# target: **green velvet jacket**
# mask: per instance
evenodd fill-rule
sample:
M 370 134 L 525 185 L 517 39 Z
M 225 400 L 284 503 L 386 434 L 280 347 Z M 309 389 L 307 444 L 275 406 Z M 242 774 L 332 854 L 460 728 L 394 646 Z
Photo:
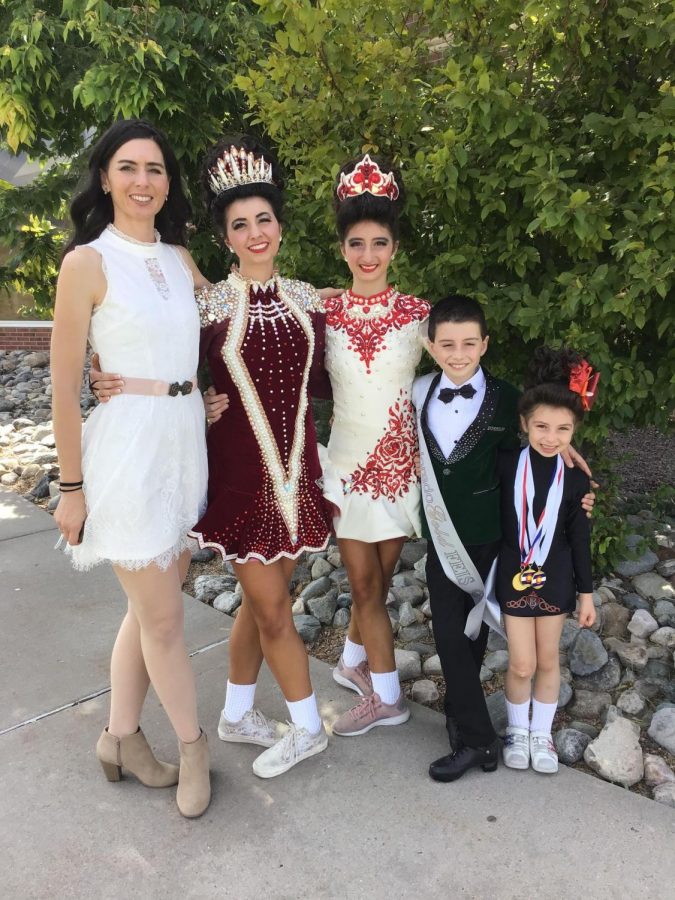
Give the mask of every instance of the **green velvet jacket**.
M 425 441 L 430 454 L 434 471 L 447 509 L 463 545 L 476 545 L 496 541 L 501 537 L 500 516 L 500 488 L 496 470 L 497 454 L 500 449 L 517 449 L 520 445 L 517 405 L 520 392 L 508 382 L 493 377 L 483 368 L 486 380 L 485 396 L 477 417 L 458 442 L 450 456 L 446 459 L 428 428 L 427 419 L 427 406 L 441 376 L 440 371 L 430 382 L 422 407 L 422 433 L 418 438 Z M 423 537 L 430 539 L 427 521 L 422 508 L 422 521 Z

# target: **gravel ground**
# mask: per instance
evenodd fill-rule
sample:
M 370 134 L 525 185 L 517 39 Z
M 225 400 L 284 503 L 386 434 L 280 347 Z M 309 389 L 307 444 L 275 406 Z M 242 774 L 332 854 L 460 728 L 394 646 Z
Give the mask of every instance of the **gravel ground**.
M 631 429 L 625 432 L 610 434 L 607 443 L 607 454 L 614 457 L 616 470 L 621 480 L 621 487 L 627 493 L 648 493 L 663 485 L 675 486 L 675 432 L 672 428 L 668 433 L 660 432 L 653 428 Z

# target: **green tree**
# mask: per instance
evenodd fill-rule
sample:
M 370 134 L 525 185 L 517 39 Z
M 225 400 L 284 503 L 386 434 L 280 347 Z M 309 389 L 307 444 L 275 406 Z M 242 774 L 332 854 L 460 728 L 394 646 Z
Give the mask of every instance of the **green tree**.
M 10 260 L 0 271 L 0 284 L 32 293 L 39 313 L 50 316 L 55 277 L 66 231 L 67 204 L 86 164 L 85 140 L 89 144 L 118 117 L 144 116 L 165 128 L 182 162 L 188 186 L 195 187 L 198 162 L 204 150 L 227 128 L 240 130 L 246 126 L 239 112 L 243 105 L 233 80 L 261 40 L 263 25 L 252 3 L 181 0 L 168 5 L 152 0 L 134 5 L 93 0 L 55 0 L 39 3 L 28 0 L 0 0 L 0 134 L 3 146 L 16 154 L 23 151 L 46 164 L 44 175 L 23 189 L 0 183 L 0 242 L 13 248 Z M 193 249 L 213 275 L 221 271 L 217 250 L 204 227 L 193 239 Z
M 292 225 L 286 247 L 290 268 L 321 284 L 343 275 L 331 236 L 330 186 L 341 162 L 364 151 L 384 153 L 402 166 L 406 185 L 409 227 L 394 273 L 401 285 L 433 299 L 453 290 L 469 292 L 487 302 L 492 334 L 491 366 L 519 382 L 532 348 L 541 342 L 566 342 L 585 351 L 602 371 L 600 400 L 586 430 L 596 440 L 613 427 L 666 421 L 673 401 L 675 304 L 673 300 L 674 88 L 669 79 L 675 20 L 672 2 L 641 2 L 629 7 L 618 0 L 530 2 L 519 0 L 429 0 L 423 3 L 350 0 L 287 3 L 280 0 L 257 0 L 262 18 L 273 32 L 254 64 L 236 82 L 248 99 L 252 121 L 271 136 L 292 173 Z

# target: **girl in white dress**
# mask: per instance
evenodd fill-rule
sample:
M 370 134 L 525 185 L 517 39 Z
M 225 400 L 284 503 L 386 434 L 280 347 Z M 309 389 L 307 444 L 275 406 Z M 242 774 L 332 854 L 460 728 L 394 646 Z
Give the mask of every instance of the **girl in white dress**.
M 321 456 L 325 495 L 337 509 L 334 525 L 342 560 L 346 568 L 352 592 L 352 618 L 344 650 L 334 674 L 335 681 L 361 694 L 363 699 L 335 722 L 333 733 L 345 736 L 362 734 L 379 725 L 395 725 L 407 721 L 409 714 L 396 671 L 392 630 L 385 603 L 392 575 L 406 538 L 420 534 L 420 490 L 415 468 L 416 436 L 410 388 L 421 356 L 420 325 L 429 314 L 429 303 L 388 285 L 388 267 L 399 245 L 398 211 L 403 189 L 401 178 L 390 166 L 366 156 L 342 167 L 335 190 L 337 228 L 343 255 L 353 277 L 352 287 L 340 296 L 326 301 L 326 364 L 334 397 L 334 416 L 328 448 Z
M 182 585 L 190 558 L 187 534 L 205 506 L 207 473 L 202 402 L 196 384 L 200 325 L 193 288 L 204 281 L 184 247 L 184 229 L 191 209 L 182 192 L 179 165 L 164 135 L 143 119 L 117 122 L 100 139 L 91 153 L 89 183 L 71 207 L 76 233 L 65 251 L 57 286 L 52 344 L 53 419 L 61 473 L 61 499 L 54 516 L 76 568 L 85 569 L 103 561 L 111 562 L 129 603 L 114 647 L 111 664 L 111 706 L 109 724 L 98 741 L 97 754 L 108 780 L 117 782 L 124 767 L 150 787 L 178 785 L 177 804 L 183 816 L 201 816 L 211 800 L 206 739 L 199 726 L 193 675 L 184 643 Z M 138 725 L 150 680 L 179 738 L 180 768 L 156 760 Z M 100 356 L 104 368 L 122 374 L 123 387 L 110 402 L 97 408 L 82 429 L 79 397 L 87 340 Z

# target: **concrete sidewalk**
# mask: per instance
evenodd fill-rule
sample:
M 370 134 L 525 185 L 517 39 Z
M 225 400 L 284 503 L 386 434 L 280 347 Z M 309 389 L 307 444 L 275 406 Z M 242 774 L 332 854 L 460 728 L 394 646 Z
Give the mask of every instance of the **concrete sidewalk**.
M 332 738 L 328 750 L 273 781 L 258 780 L 250 770 L 259 748 L 220 743 L 216 731 L 227 667 L 229 618 L 187 597 L 188 640 L 198 681 L 202 719 L 210 737 L 214 801 L 201 820 L 186 821 L 176 812 L 173 789 L 151 791 L 129 778 L 116 785 L 106 782 L 92 751 L 106 718 L 109 652 L 124 607 L 120 592 L 109 569 L 75 575 L 63 555 L 52 550 L 56 537 L 52 517 L 13 494 L 0 493 L 0 670 L 3 688 L 0 703 L 2 898 L 140 898 L 146 900 L 345 898 L 351 900 L 410 898 L 568 898 L 673 898 L 675 880 L 675 816 L 671 809 L 567 768 L 552 778 L 500 768 L 496 774 L 471 773 L 454 785 L 435 785 L 425 773 L 429 762 L 447 749 L 441 715 L 416 705 L 409 724 L 352 739 Z M 328 726 L 355 697 L 333 683 L 328 665 L 312 660 L 312 677 Z M 174 760 L 177 752 L 166 718 L 153 696 L 144 715 L 144 729 L 158 752 Z M 279 691 L 265 672 L 256 701 L 269 715 L 287 717 Z

